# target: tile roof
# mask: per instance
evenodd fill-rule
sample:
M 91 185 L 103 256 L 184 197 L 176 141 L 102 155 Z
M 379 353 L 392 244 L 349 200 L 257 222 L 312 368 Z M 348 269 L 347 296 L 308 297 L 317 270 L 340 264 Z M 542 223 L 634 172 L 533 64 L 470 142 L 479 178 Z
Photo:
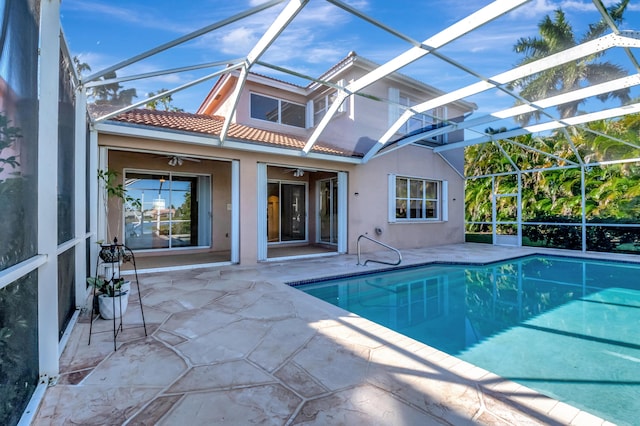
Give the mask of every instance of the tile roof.
M 142 125 L 209 135 L 219 136 L 224 122 L 224 117 L 200 114 L 142 109 L 135 109 L 120 114 L 108 120 L 137 125 Z M 231 122 L 228 132 L 228 137 L 232 139 L 273 146 L 302 150 L 306 143 L 304 138 L 297 136 L 255 128 Z M 344 156 L 362 156 L 328 144 L 320 142 L 313 147 L 312 152 Z

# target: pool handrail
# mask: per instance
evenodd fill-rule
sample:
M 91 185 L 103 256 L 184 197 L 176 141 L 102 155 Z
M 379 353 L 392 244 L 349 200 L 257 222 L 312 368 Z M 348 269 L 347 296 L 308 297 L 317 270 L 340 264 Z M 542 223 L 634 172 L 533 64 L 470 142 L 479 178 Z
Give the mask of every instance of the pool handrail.
M 395 266 L 399 265 L 402 261 L 402 257 L 400 251 L 397 249 L 363 234 L 358 237 L 357 242 L 357 265 L 361 265 L 366 266 L 367 262 L 372 262 L 382 264 Z M 371 259 L 367 259 L 364 263 L 361 263 L 361 251 L 360 240 L 364 238 L 380 245 L 386 248 L 395 252 L 398 256 L 398 261 L 395 263 L 376 260 Z

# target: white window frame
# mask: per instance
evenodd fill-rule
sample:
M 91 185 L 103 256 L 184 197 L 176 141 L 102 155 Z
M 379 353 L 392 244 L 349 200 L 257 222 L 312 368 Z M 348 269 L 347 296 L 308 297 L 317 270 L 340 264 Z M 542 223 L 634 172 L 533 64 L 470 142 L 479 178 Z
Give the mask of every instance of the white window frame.
M 301 126 L 294 125 L 285 123 L 282 122 L 282 103 L 284 102 L 299 106 L 304 109 L 304 117 L 307 118 L 307 105 L 305 104 L 296 102 L 286 99 L 279 98 L 255 92 L 250 92 L 249 113 L 250 118 L 253 119 L 281 125 L 293 127 L 298 128 L 306 128 L 307 124 L 305 123 Z M 264 120 L 264 119 L 258 117 L 254 117 L 252 114 L 253 96 L 259 96 L 264 98 L 276 100 L 278 103 L 278 114 L 277 121 Z
M 430 125 L 447 120 L 447 107 L 441 106 L 422 114 L 416 114 L 402 124 L 397 133 L 401 135 L 409 134 L 412 131 L 410 127 L 412 122 L 420 121 L 420 128 L 424 128 Z M 389 100 L 399 105 L 390 105 L 389 112 L 389 122 L 394 123 L 406 109 L 402 107 L 409 108 L 420 103 L 405 92 L 401 92 L 398 88 L 389 88 Z M 442 143 L 447 142 L 446 135 L 438 135 L 432 138 L 434 141 Z
M 330 95 L 328 94 L 314 99 L 312 104 L 313 106 L 313 119 L 312 126 L 316 126 L 322 119 L 328 108 Z M 323 102 L 323 106 L 320 108 L 315 107 L 319 101 Z
M 311 120 L 311 126 L 314 127 L 319 124 L 322 119 L 326 113 L 331 104 L 334 102 L 338 95 L 338 90 L 331 90 L 318 97 L 314 98 L 311 102 L 312 109 Z M 342 113 L 347 112 L 347 103 L 345 100 L 340 106 L 337 112 Z M 316 104 L 319 100 L 323 102 L 323 107 L 316 109 Z M 341 81 L 337 84 L 344 85 L 344 80 L 339 80 Z M 323 113 L 320 115 L 318 114 Z
M 390 174 L 388 181 L 389 198 L 388 209 L 388 219 L 389 223 L 417 223 L 442 222 L 448 220 L 448 204 L 447 200 L 448 194 L 448 182 L 446 181 L 421 177 L 409 176 Z M 407 216 L 409 216 L 409 209 L 410 201 L 420 200 L 423 216 L 426 216 L 426 206 L 427 202 L 435 202 L 435 217 L 405 218 L 397 217 L 396 207 L 399 200 L 404 201 L 407 208 Z M 423 190 L 421 198 L 412 198 L 410 193 L 411 181 L 421 181 Z M 397 179 L 406 179 L 407 183 L 407 188 L 406 197 L 399 198 L 396 193 Z M 436 198 L 428 198 L 426 195 L 426 187 L 425 183 L 436 183 Z

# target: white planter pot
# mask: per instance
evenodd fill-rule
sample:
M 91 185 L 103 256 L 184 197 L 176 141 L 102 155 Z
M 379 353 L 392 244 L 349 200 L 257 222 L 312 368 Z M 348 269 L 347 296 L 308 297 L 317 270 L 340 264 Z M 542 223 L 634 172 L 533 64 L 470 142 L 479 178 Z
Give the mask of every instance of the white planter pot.
M 122 294 L 118 296 L 114 297 L 110 297 L 104 294 L 100 294 L 98 298 L 100 316 L 105 319 L 110 319 L 119 318 L 126 313 L 127 304 L 128 304 L 129 293 L 122 292 Z
M 129 280 L 125 280 L 123 284 L 121 285 L 120 290 L 121 292 L 125 292 L 127 293 L 127 297 L 130 292 L 131 288 L 131 281 Z

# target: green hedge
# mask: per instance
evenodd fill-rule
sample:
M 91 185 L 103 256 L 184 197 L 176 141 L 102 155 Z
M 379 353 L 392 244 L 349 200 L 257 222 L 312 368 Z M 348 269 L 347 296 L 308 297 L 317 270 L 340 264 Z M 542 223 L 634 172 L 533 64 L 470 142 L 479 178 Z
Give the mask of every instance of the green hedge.
M 465 242 L 482 243 L 492 244 L 492 234 L 480 233 L 466 233 L 465 236 Z

